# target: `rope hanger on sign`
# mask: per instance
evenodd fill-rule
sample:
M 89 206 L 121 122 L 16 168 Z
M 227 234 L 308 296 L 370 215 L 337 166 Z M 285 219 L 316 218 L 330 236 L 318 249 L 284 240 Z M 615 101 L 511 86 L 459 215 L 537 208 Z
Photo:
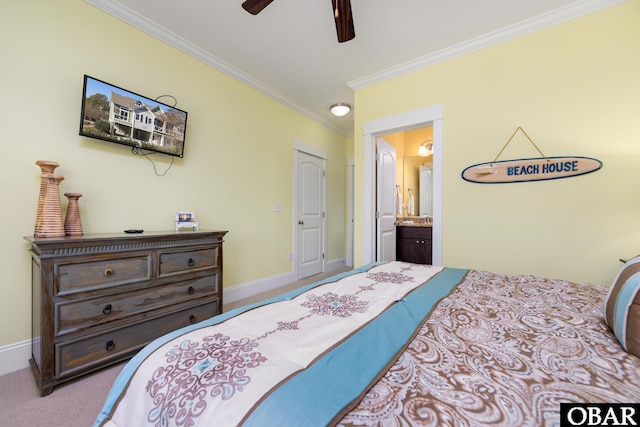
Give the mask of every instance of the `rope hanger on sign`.
M 519 126 L 514 132 L 500 151 L 494 160 L 495 163 L 506 148 L 509 144 L 518 131 L 521 131 L 529 141 L 535 148 L 540 154 L 543 158 L 547 158 L 546 157 L 538 147 L 528 135 L 524 130 L 523 128 Z

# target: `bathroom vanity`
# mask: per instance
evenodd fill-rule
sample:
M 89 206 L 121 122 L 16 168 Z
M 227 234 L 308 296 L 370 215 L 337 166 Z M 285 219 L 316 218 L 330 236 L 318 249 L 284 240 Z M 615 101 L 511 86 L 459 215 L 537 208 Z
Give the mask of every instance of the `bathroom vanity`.
M 432 228 L 431 224 L 421 223 L 405 224 L 399 223 L 396 228 L 396 260 L 421 264 L 432 264 Z

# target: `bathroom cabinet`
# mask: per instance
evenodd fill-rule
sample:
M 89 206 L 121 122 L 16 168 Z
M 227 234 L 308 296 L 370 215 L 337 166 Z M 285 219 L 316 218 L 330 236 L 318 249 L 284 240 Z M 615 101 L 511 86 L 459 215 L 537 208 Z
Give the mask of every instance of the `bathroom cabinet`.
M 432 226 L 396 226 L 396 260 L 420 264 L 432 264 Z

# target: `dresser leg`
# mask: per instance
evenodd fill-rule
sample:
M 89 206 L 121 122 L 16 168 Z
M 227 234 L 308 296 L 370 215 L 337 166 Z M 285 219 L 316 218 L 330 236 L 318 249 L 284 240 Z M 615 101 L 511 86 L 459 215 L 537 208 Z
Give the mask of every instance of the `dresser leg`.
M 44 397 L 52 393 L 53 389 L 53 385 L 49 387 L 41 388 L 40 391 L 40 397 Z

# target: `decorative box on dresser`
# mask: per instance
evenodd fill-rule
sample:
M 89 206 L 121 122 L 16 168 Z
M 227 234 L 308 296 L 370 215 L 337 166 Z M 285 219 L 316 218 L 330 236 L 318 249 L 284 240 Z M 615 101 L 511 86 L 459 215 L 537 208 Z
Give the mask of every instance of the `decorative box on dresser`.
M 432 226 L 396 226 L 396 260 L 420 264 L 432 264 Z
M 30 363 L 42 396 L 51 393 L 54 386 L 126 359 L 157 337 L 184 326 L 201 321 L 222 312 L 222 248 L 225 231 L 171 232 L 146 232 L 142 234 L 93 234 L 75 237 L 47 238 L 24 237 L 31 245 L 32 267 L 32 356 Z

